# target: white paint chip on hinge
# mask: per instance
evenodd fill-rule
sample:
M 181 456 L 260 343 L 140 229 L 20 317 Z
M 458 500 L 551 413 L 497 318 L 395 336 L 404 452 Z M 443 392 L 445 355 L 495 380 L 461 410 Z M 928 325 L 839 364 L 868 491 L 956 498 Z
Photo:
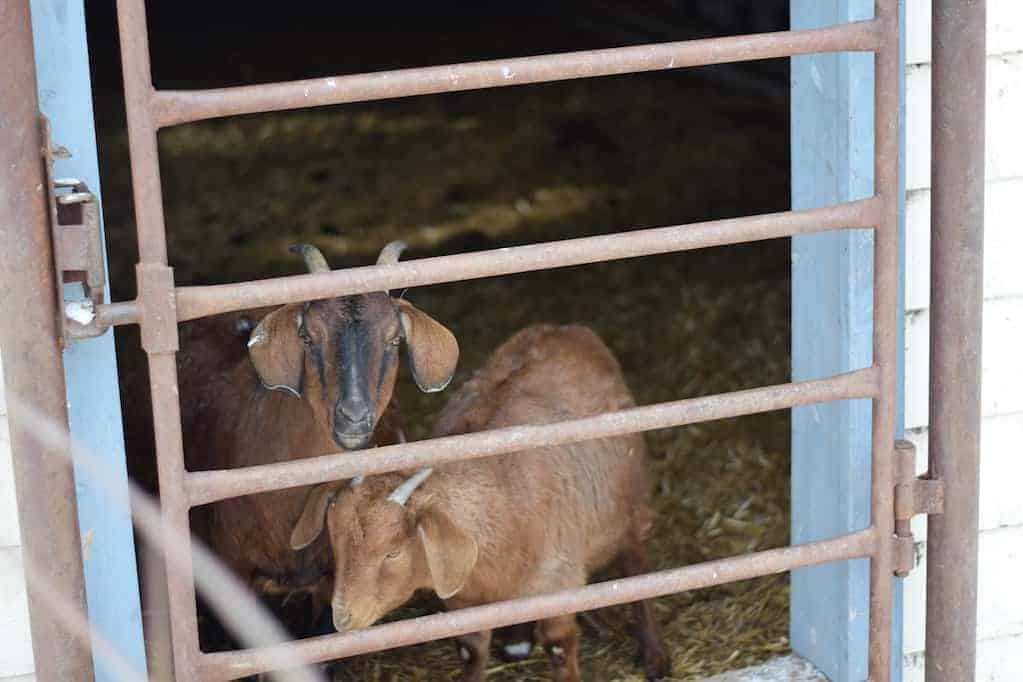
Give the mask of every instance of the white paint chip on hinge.
M 81 325 L 89 325 L 95 318 L 95 309 L 91 300 L 86 299 L 71 301 L 65 302 L 65 314 L 67 318 Z

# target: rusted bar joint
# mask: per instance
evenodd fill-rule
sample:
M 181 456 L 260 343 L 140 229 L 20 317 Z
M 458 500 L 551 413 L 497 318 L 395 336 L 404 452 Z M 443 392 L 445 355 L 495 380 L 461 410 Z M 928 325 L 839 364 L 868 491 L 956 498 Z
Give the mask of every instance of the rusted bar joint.
M 915 539 L 911 530 L 911 519 L 918 514 L 942 514 L 944 507 L 944 485 L 942 481 L 930 479 L 927 474 L 916 476 L 916 449 L 912 442 L 905 440 L 899 440 L 895 442 L 894 457 L 895 488 L 894 494 L 895 530 L 895 574 L 900 577 L 906 577 L 916 564 Z
M 821 28 L 694 40 L 417 68 L 208 90 L 182 91 L 155 91 L 147 103 L 158 128 L 219 117 L 469 90 L 614 75 L 783 57 L 810 53 L 877 50 L 883 40 L 874 21 L 869 20 Z
M 398 470 L 523 451 L 532 448 L 559 445 L 764 412 L 820 402 L 877 396 L 877 369 L 872 367 L 824 379 L 779 385 L 657 404 L 542 425 L 525 425 L 406 443 L 357 452 L 347 452 L 237 469 L 189 472 L 185 482 L 190 505 L 196 506 L 238 496 Z
M 176 300 L 172 267 L 153 263 L 140 263 L 135 267 L 139 294 L 138 303 L 141 343 L 144 350 L 150 354 L 175 353 L 178 349 L 178 329 L 176 315 Z
M 140 307 L 137 300 L 116 302 L 96 306 L 96 319 L 95 323 L 99 326 L 105 328 L 130 324 L 138 324 L 140 317 L 139 311 Z
M 207 680 L 235 679 L 265 672 L 297 659 L 313 663 L 415 644 L 508 625 L 656 597 L 784 572 L 799 567 L 872 556 L 878 548 L 873 531 L 868 529 L 825 540 L 751 553 L 745 555 L 589 585 L 579 588 L 441 613 L 375 626 L 362 630 L 313 638 L 255 649 L 200 655 L 201 678 Z

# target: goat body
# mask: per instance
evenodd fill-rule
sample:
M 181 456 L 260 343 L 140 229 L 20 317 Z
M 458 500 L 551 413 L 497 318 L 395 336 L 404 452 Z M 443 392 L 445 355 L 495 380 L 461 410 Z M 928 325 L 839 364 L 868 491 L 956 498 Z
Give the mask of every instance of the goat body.
M 453 609 L 583 586 L 589 575 L 620 556 L 627 574 L 646 571 L 642 544 L 651 524 L 645 445 L 642 436 L 635 434 L 440 465 L 414 492 L 390 493 L 405 477 L 394 474 L 372 477 L 340 495 L 326 514 L 337 565 L 333 609 L 337 629 L 366 626 L 407 599 L 415 589 L 432 588 Z M 542 424 L 631 407 L 634 403 L 615 358 L 595 333 L 582 326 L 538 326 L 525 328 L 496 350 L 486 366 L 452 396 L 433 431 L 441 436 L 527 424 Z M 573 614 L 540 622 L 540 634 L 559 680 L 578 680 L 576 656 L 578 635 Z M 652 612 L 645 601 L 636 604 L 641 648 L 649 678 L 664 676 L 669 664 L 658 642 Z M 459 638 L 458 647 L 467 680 L 482 680 L 488 656 L 490 631 Z

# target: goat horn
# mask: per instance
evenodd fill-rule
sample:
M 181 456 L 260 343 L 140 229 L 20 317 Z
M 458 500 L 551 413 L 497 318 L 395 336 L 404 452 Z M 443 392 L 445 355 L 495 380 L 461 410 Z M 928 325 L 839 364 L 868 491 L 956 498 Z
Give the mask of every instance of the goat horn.
M 317 247 L 309 244 L 297 244 L 290 247 L 289 251 L 301 255 L 305 262 L 307 268 L 310 273 L 329 272 L 330 268 L 325 258 Z
M 412 493 L 432 474 L 433 468 L 425 468 L 416 473 L 396 488 L 388 498 L 389 501 L 395 502 L 404 507 Z
M 376 263 L 378 265 L 393 264 L 397 263 L 403 251 L 408 247 L 404 241 L 396 240 L 389 243 L 381 250 Z

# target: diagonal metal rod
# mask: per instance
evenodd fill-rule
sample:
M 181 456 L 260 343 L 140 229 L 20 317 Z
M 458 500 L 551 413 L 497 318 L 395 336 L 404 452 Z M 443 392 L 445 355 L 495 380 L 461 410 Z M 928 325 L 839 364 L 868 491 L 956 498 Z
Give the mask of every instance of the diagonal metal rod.
M 876 197 L 827 207 L 640 230 L 408 261 L 390 265 L 360 267 L 310 275 L 297 275 L 250 282 L 219 285 L 179 287 L 176 291 L 178 321 L 183 321 L 220 313 L 322 298 L 427 285 L 710 247 L 840 229 L 871 229 L 880 221 L 882 202 Z M 137 322 L 140 316 L 136 301 L 97 306 L 98 319 L 103 326 Z
M 715 38 L 457 64 L 330 77 L 269 84 L 194 91 L 155 91 L 150 102 L 157 128 L 218 117 L 358 102 L 417 95 L 435 94 L 516 85 L 775 58 L 808 53 L 875 50 L 880 42 L 877 27 L 871 20 L 823 28 Z
M 546 446 L 554 446 L 654 429 L 697 423 L 827 401 L 876 397 L 878 372 L 873 368 L 867 368 L 825 379 L 780 385 L 651 405 L 543 425 L 525 425 L 419 441 L 355 452 L 348 452 L 230 470 L 190 472 L 185 480 L 190 504 L 194 506 L 243 495 L 354 477 L 508 453 Z
M 314 662 L 324 661 L 402 646 L 569 613 L 594 609 L 788 571 L 797 567 L 864 557 L 876 551 L 876 535 L 870 528 L 826 540 L 752 553 L 741 556 L 589 585 L 585 587 L 425 616 L 378 626 L 350 633 L 323 636 L 286 644 L 244 651 L 207 654 L 201 656 L 201 678 L 208 680 L 234 679 L 274 669 L 285 655 Z

